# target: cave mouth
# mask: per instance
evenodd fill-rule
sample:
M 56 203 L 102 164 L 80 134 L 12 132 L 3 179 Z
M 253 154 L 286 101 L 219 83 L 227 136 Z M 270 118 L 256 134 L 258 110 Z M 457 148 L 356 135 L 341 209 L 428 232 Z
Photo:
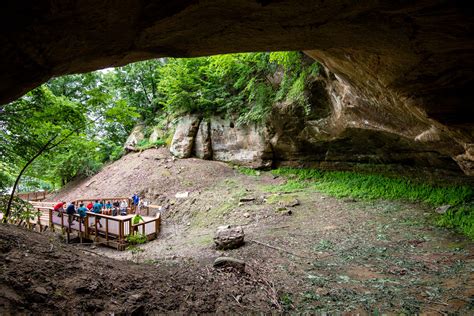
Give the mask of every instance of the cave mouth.
M 114 313 L 135 314 L 171 312 L 204 313 L 368 312 L 470 314 L 473 281 L 466 278 L 472 271 L 474 143 L 473 99 L 470 90 L 474 77 L 473 13 L 467 2 L 451 1 L 434 2 L 281 0 L 271 1 L 240 0 L 231 6 L 225 1 L 95 1 L 78 3 L 22 0 L 5 4 L 0 11 L 0 104 L 1 143 L 0 192 L 19 184 L 20 191 L 52 185 L 60 188 L 46 202 L 71 201 L 98 196 L 141 196 L 163 212 L 163 232 L 134 263 L 101 257 L 128 258 L 98 248 L 65 247 L 63 242 L 45 234 L 27 234 L 22 227 L 42 230 L 41 220 L 11 193 L 13 225 L 0 225 L 0 247 L 4 253 L 4 277 L 0 278 L 0 312 L 65 313 Z M 220 252 L 215 248 L 216 230 L 229 229 L 234 223 L 247 233 L 245 248 Z M 130 220 L 112 231 L 119 235 L 133 226 Z M 240 52 L 279 52 L 234 56 Z M 216 255 L 235 256 L 218 260 L 210 266 Z M 138 219 L 141 231 L 145 236 L 147 227 Z M 218 267 L 225 259 L 235 266 Z M 99 242 L 111 243 L 107 232 Z M 0 211 L 8 204 L 1 195 Z M 262 59 L 278 64 L 267 68 Z M 86 73 L 109 66 L 109 71 Z M 79 267 L 84 273 L 70 273 Z
M 344 106 L 344 114 L 339 119 L 354 122 L 354 128 L 377 129 L 382 126 L 391 132 L 407 139 L 416 139 L 422 152 L 433 150 L 453 159 L 466 175 L 473 175 L 474 118 L 470 88 L 474 79 L 474 59 L 472 29 L 472 11 L 460 2 L 375 3 L 357 2 L 349 4 L 340 2 L 324 3 L 317 1 L 270 1 L 260 2 L 245 0 L 231 7 L 210 2 L 178 1 L 171 4 L 140 2 L 111 6 L 104 2 L 74 6 L 47 1 L 30 5 L 22 1 L 7 5 L 2 11 L 4 27 L 0 30 L 1 46 L 0 102 L 5 104 L 53 77 L 73 73 L 82 73 L 96 69 L 124 65 L 136 61 L 168 56 L 191 57 L 240 52 L 292 50 L 303 51 L 326 67 L 336 86 L 329 94 L 336 113 Z M 312 103 L 315 121 L 328 115 L 328 101 L 315 105 L 325 98 L 315 97 Z M 329 115 L 325 126 L 314 123 L 307 131 L 335 129 L 337 115 Z

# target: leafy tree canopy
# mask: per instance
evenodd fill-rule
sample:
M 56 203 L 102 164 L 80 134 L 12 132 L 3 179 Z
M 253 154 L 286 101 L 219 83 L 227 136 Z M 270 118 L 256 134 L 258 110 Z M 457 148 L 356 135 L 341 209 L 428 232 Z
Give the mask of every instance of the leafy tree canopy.
M 22 191 L 58 187 L 78 176 L 88 176 L 98 171 L 105 162 L 119 158 L 122 154 L 123 143 L 134 126 L 140 122 L 148 126 L 160 125 L 162 121 L 188 113 L 200 113 L 204 115 L 220 114 L 238 116 L 238 124 L 258 123 L 265 120 L 275 102 L 295 102 L 303 106 L 309 106 L 304 92 L 310 76 L 317 75 L 319 65 L 305 59 L 301 52 L 265 53 L 230 54 L 206 57 L 183 59 L 172 58 L 151 60 L 127 65 L 123 67 L 54 78 L 15 101 L 2 107 L 0 114 L 0 190 L 4 191 L 11 187 L 19 172 L 38 151 L 53 138 L 54 149 L 45 151 L 27 168 L 19 187 Z

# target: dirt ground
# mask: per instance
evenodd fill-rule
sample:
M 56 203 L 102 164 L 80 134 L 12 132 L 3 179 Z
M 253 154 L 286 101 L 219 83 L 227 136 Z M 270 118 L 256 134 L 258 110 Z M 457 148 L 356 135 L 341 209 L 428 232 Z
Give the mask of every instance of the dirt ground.
M 224 163 L 192 159 L 174 160 L 163 150 L 151 150 L 128 155 L 95 176 L 67 188 L 53 199 L 73 199 L 81 197 L 127 195 L 137 190 L 154 203 L 165 206 L 161 233 L 158 239 L 142 246 L 143 251 L 137 259 L 128 251 L 121 252 L 98 246 L 65 245 L 56 235 L 28 232 L 16 227 L 0 226 L 1 273 L 0 310 L 27 311 L 125 312 L 130 313 L 155 312 L 206 313 L 300 312 L 418 314 L 474 314 L 474 246 L 472 242 L 450 231 L 432 226 L 433 209 L 424 205 L 397 201 L 362 201 L 351 199 L 337 199 L 308 189 L 296 192 L 275 192 L 275 185 L 285 182 L 264 171 L 258 176 L 246 176 Z M 236 250 L 216 251 L 213 245 L 213 236 L 218 225 L 243 225 L 247 244 Z M 217 270 L 212 267 L 213 260 L 222 254 L 244 260 L 247 264 L 244 274 L 231 269 Z M 177 200 L 175 193 L 189 191 L 189 197 Z

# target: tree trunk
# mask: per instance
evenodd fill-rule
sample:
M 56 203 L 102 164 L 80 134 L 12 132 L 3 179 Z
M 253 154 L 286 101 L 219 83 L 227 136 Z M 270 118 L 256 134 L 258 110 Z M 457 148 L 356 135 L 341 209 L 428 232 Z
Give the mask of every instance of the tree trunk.
M 58 135 L 56 135 L 53 137 L 43 146 L 40 149 L 25 165 L 21 170 L 15 181 L 8 203 L 7 208 L 4 214 L 3 222 L 6 222 L 10 214 L 12 202 L 13 202 L 15 192 L 21 177 L 26 170 L 28 166 L 46 150 L 47 150 L 48 146 L 56 139 Z

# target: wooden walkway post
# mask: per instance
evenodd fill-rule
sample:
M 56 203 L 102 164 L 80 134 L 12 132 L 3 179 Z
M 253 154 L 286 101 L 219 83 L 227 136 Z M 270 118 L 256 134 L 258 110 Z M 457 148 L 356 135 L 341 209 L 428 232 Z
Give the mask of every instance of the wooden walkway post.
M 94 216 L 95 220 L 95 240 L 97 243 L 98 239 L 98 225 L 97 225 L 98 223 L 97 216 Z
M 82 233 L 82 219 L 79 215 L 79 235 L 81 245 L 83 241 L 82 238 L 83 238 Z
M 68 214 L 68 221 L 67 236 L 67 243 L 70 243 L 70 239 L 71 225 L 71 221 L 70 219 L 72 216 Z

